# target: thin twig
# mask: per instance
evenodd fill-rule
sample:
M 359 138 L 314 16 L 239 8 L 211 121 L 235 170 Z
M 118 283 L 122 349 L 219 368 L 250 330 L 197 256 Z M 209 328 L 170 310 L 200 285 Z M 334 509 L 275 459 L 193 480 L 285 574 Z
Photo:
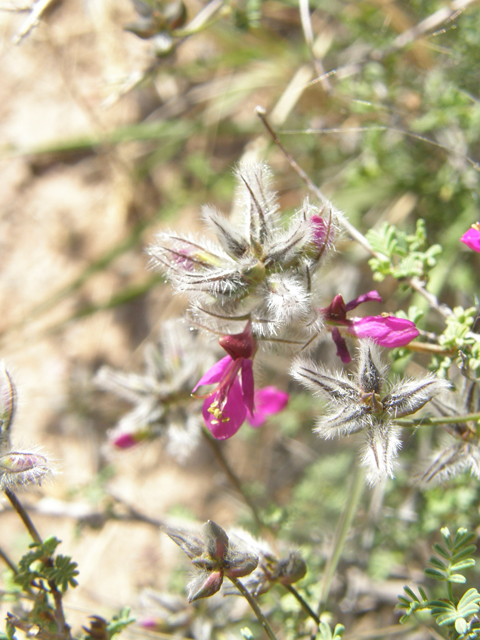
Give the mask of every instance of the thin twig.
M 400 34 L 394 41 L 391 46 L 386 49 L 383 53 L 384 56 L 397 51 L 412 43 L 417 39 L 442 24 L 453 18 L 458 13 L 463 11 L 476 0 L 453 0 L 449 6 L 443 7 L 438 10 L 417 24 Z
M 432 293 L 426 290 L 425 285 L 420 279 L 416 277 L 409 278 L 409 284 L 412 288 L 423 296 L 428 302 L 432 308 L 433 308 L 446 319 L 453 315 L 453 311 L 446 305 L 439 302 L 438 298 Z
M 37 26 L 42 15 L 47 9 L 51 3 L 57 0 L 37 0 L 33 5 L 27 18 L 17 33 L 12 39 L 13 44 L 19 44 L 23 39 L 27 35 Z
M 0 558 L 4 561 L 14 574 L 18 574 L 18 569 L 17 567 L 9 557 L 2 549 L 0 546 Z
M 275 143 L 285 156 L 292 168 L 294 169 L 310 191 L 315 194 L 322 204 L 332 207 L 330 202 L 313 182 L 308 175 L 298 164 L 288 150 L 284 147 L 270 123 L 267 117 L 265 109 L 261 106 L 257 106 L 255 111 Z M 369 253 L 374 257 L 379 257 L 375 251 L 373 250 L 365 236 L 346 220 L 344 216 L 337 211 L 340 223 L 348 234 L 355 240 Z
M 250 593 L 238 579 L 231 577 L 229 577 L 230 580 L 241 593 L 245 598 L 254 612 L 257 618 L 261 624 L 270 640 L 277 640 L 277 639 L 268 621 L 263 614 L 254 598 Z

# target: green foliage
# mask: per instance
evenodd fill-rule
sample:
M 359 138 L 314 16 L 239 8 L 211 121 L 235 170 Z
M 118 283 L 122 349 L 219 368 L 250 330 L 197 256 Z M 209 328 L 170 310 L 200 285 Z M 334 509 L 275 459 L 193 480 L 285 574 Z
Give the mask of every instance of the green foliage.
M 444 332 L 439 336 L 438 341 L 440 345 L 458 354 L 455 359 L 459 366 L 466 371 L 467 375 L 477 377 L 480 375 L 480 335 L 472 330 L 478 318 L 478 311 L 474 306 L 467 309 L 460 307 L 455 307 L 451 316 L 446 319 L 446 326 Z M 432 369 L 445 373 L 452 364 L 452 358 L 447 356 L 442 359 L 438 358 L 432 362 Z
M 124 607 L 118 612 L 120 613 L 114 615 L 110 621 L 107 626 L 108 637 L 109 639 L 116 635 L 120 633 L 128 626 L 136 621 L 136 618 L 133 614 L 132 616 L 130 607 Z
M 328 622 L 321 620 L 320 622 L 319 629 L 322 640 L 340 640 L 342 639 L 345 628 L 342 624 L 337 624 L 333 630 Z
M 15 578 L 15 582 L 21 586 L 23 590 L 28 590 L 31 584 L 36 580 L 45 580 L 52 583 L 64 593 L 69 587 L 67 586 L 76 587 L 78 583 L 75 578 L 78 574 L 76 563 L 72 561 L 70 557 L 61 555 L 57 555 L 53 558 L 56 548 L 61 542 L 53 536 L 46 539 L 42 544 L 34 543 L 30 545 L 31 551 L 25 554 L 21 559 L 18 566 L 19 570 Z
M 437 257 L 442 251 L 441 245 L 433 245 L 426 248 L 426 237 L 425 220 L 418 219 L 415 234 L 410 235 L 385 222 L 379 230 L 372 229 L 367 232 L 366 236 L 377 256 L 368 261 L 373 273 L 374 280 L 381 281 L 388 275 L 400 280 L 415 276 L 423 279 L 427 278 L 428 273 L 437 263 Z
M 404 587 L 405 596 L 399 596 L 400 603 L 396 606 L 406 611 L 399 622 L 404 623 L 413 615 L 421 611 L 428 611 L 435 620 L 437 625 L 448 629 L 450 638 L 480 638 L 480 626 L 477 615 L 480 610 L 480 595 L 476 588 L 470 588 L 458 598 L 454 596 L 452 585 L 466 583 L 466 577 L 460 572 L 471 568 L 475 565 L 475 561 L 471 556 L 476 550 L 476 546 L 472 542 L 476 535 L 461 527 L 453 537 L 447 527 L 440 530 L 444 544 L 434 543 L 433 548 L 437 555 L 430 558 L 429 562 L 430 566 L 425 569 L 425 573 L 428 577 L 447 584 L 447 598 L 429 600 L 425 591 L 419 587 L 419 597 L 408 586 Z

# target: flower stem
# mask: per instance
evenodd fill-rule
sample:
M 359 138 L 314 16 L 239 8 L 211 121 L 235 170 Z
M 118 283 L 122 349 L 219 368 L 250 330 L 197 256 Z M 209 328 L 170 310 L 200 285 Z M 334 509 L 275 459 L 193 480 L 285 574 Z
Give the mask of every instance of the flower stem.
M 297 600 L 308 616 L 312 618 L 318 626 L 320 624 L 320 620 L 319 616 L 315 613 L 297 590 L 291 585 L 283 584 L 284 588 L 288 590 Z
M 17 513 L 28 531 L 34 542 L 42 545 L 42 540 L 38 532 L 28 514 L 20 502 L 17 497 L 11 490 L 7 488 L 4 492 L 11 504 L 13 508 Z
M 233 577 L 229 577 L 230 580 L 246 599 L 266 633 L 270 640 L 277 640 L 277 639 L 268 621 L 263 614 L 254 598 L 250 593 L 243 585 L 239 580 Z
M 263 521 L 256 505 L 244 490 L 241 481 L 231 468 L 218 443 L 211 435 L 209 431 L 204 427 L 202 431 L 204 438 L 209 445 L 218 463 L 233 486 L 243 499 L 251 511 L 256 524 L 263 533 L 270 538 L 272 537 L 272 533 L 268 526 Z
M 318 610 L 319 616 L 325 609 L 333 579 L 339 561 L 353 520 L 357 510 L 358 505 L 364 489 L 364 480 L 362 471 L 357 465 L 351 479 L 346 504 L 337 526 L 337 530 L 335 534 L 334 545 L 325 568 Z
M 476 413 L 466 414 L 462 416 L 429 417 L 413 419 L 404 418 L 400 418 L 395 421 L 396 424 L 407 427 L 428 426 L 440 424 L 454 424 L 480 420 L 480 413 Z

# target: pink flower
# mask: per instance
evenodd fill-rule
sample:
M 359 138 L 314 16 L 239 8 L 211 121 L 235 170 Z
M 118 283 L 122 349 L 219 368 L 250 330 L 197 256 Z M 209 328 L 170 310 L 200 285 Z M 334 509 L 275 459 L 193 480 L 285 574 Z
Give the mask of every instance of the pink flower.
M 137 438 L 135 433 L 121 432 L 123 433 L 116 433 L 112 432 L 109 439 L 111 444 L 115 447 L 121 449 L 125 449 L 130 448 L 136 445 L 142 438 Z
M 419 332 L 414 323 L 407 319 L 387 315 L 385 316 L 369 316 L 353 320 L 352 323 L 347 330 L 350 334 L 360 338 L 370 337 L 379 345 L 389 348 L 393 348 L 405 346 L 418 336 Z
M 255 409 L 254 414 L 247 413 L 247 419 L 250 425 L 255 428 L 261 426 L 265 423 L 267 416 L 278 413 L 286 407 L 289 399 L 289 394 L 280 390 L 273 386 L 269 386 L 255 391 L 254 398 Z
M 460 241 L 467 245 L 471 249 L 479 253 L 480 253 L 480 223 L 476 223 L 461 237 Z
M 267 415 L 278 412 L 284 408 L 288 400 L 288 396 L 274 387 L 268 387 L 255 392 L 254 387 L 253 366 L 252 359 L 256 349 L 256 343 L 251 330 L 251 324 L 249 321 L 244 331 L 238 334 L 222 336 L 218 342 L 229 354 L 211 367 L 199 381 L 193 390 L 193 395 L 199 386 L 218 383 L 213 391 L 203 396 L 196 396 L 205 398 L 202 410 L 203 417 L 206 425 L 215 439 L 226 439 L 232 437 L 247 418 L 252 426 L 257 427 L 263 424 Z M 258 409 L 255 409 L 255 403 L 258 403 Z
M 193 395 L 199 386 L 217 383 L 216 389 L 206 396 L 202 411 L 203 417 L 206 425 L 216 439 L 226 439 L 232 437 L 238 430 L 243 423 L 247 415 L 247 409 L 252 415 L 254 411 L 254 383 L 251 359 L 241 357 L 234 359 L 228 355 L 211 367 L 199 381 L 192 391 Z
M 344 326 L 346 332 L 358 338 L 371 338 L 379 345 L 390 348 L 404 346 L 420 334 L 412 321 L 388 315 L 370 316 L 362 318 L 347 318 L 347 313 L 366 301 L 372 301 L 383 302 L 377 291 L 373 290 L 345 304 L 342 296 L 338 294 L 327 308 L 320 309 L 326 323 L 331 326 L 332 337 L 337 347 L 337 354 L 345 364 L 352 361 L 345 340 L 337 326 Z

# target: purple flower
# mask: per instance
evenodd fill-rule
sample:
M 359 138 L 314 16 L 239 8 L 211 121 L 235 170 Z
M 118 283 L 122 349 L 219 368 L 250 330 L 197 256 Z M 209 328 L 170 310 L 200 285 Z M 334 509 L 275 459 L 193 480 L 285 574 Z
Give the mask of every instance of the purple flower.
M 460 241 L 467 245 L 471 249 L 479 253 L 480 253 L 480 223 L 476 223 L 461 237 Z
M 273 386 L 269 386 L 255 391 L 254 398 L 255 411 L 253 415 L 248 412 L 247 415 L 247 419 L 250 425 L 255 428 L 261 426 L 265 423 L 267 416 L 278 413 L 286 407 L 289 399 L 289 394 L 280 390 Z
M 121 449 L 126 449 L 130 448 L 134 446 L 147 437 L 147 434 L 140 432 L 130 432 L 113 430 L 110 434 L 109 438 L 110 444 L 116 448 Z
M 347 314 L 362 303 L 372 301 L 383 302 L 377 291 L 373 290 L 347 303 L 344 302 L 343 297 L 339 294 L 335 296 L 328 308 L 319 309 L 326 323 L 330 328 L 332 337 L 337 347 L 337 354 L 344 363 L 349 363 L 351 359 L 346 342 L 338 327 L 343 327 L 348 334 L 358 338 L 371 338 L 379 345 L 390 348 L 404 346 L 420 334 L 412 321 L 389 315 L 369 316 L 362 318 L 347 318 Z
M 216 439 L 226 439 L 232 437 L 238 430 L 243 423 L 247 415 L 247 409 L 252 415 L 254 411 L 254 383 L 251 359 L 240 357 L 234 360 L 228 355 L 211 367 L 195 386 L 192 393 L 200 386 L 214 383 L 218 383 L 217 388 L 206 396 L 202 411 L 203 417 L 208 428 Z
M 412 321 L 394 316 L 386 315 L 382 316 L 369 316 L 353 320 L 347 331 L 358 338 L 371 337 L 378 345 L 390 348 L 405 346 L 418 336 L 419 332 Z
M 274 387 L 268 387 L 255 392 L 254 387 L 253 366 L 252 359 L 257 347 L 249 321 L 244 331 L 238 334 L 222 336 L 219 340 L 220 345 L 227 351 L 228 355 L 213 365 L 198 382 L 192 392 L 193 395 L 199 386 L 218 383 L 213 391 L 203 396 L 196 396 L 205 398 L 202 410 L 203 417 L 206 425 L 216 439 L 226 439 L 232 437 L 247 418 L 253 427 L 261 426 L 265 422 L 266 416 L 282 410 L 288 401 L 288 395 L 278 390 Z

